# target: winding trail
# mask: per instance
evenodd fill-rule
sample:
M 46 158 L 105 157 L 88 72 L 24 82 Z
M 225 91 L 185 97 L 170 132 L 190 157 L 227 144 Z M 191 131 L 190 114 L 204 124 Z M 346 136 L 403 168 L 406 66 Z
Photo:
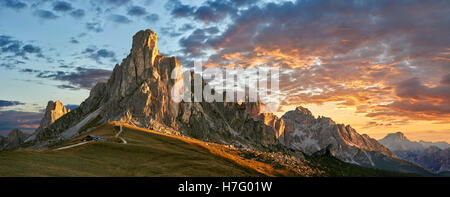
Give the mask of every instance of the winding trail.
M 91 141 L 85 141 L 87 142 L 82 142 L 75 144 L 63 147 L 61 147 L 54 150 L 62 150 L 71 148 L 83 145 L 88 143 Z
M 93 142 L 91 141 L 84 141 L 86 142 L 82 142 L 75 144 L 72 145 L 61 147 L 53 150 L 59 151 L 57 150 L 63 150 L 79 146 L 86 144 L 90 142 Z M 123 127 L 120 121 L 119 123 L 120 127 L 120 131 L 115 135 L 115 138 L 119 138 L 122 142 L 123 144 L 127 144 L 127 142 L 124 138 L 120 137 L 120 135 L 123 131 Z
M 127 141 L 123 138 L 118 136 L 120 136 L 120 135 L 123 131 L 123 127 L 120 121 L 119 123 L 120 127 L 120 131 L 115 135 L 115 137 L 121 139 L 121 141 L 125 144 L 127 144 Z

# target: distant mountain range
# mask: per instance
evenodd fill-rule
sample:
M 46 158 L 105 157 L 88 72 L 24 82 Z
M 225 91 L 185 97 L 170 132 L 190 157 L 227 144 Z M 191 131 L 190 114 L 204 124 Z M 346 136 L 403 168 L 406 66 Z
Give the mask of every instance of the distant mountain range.
M 391 150 L 399 157 L 405 160 L 412 162 L 432 171 L 438 173 L 442 173 L 450 170 L 450 144 L 443 142 L 432 142 L 418 141 L 420 142 L 410 141 L 402 132 L 398 132 L 389 134 L 379 141 L 382 144 L 387 147 Z
M 400 172 L 409 172 L 424 175 L 430 175 L 430 172 L 409 162 L 406 162 L 397 157 L 393 152 L 374 139 L 365 134 L 361 135 L 349 125 L 337 124 L 331 118 L 325 117 L 321 117 L 315 118 L 311 112 L 306 108 L 300 106 L 293 110 L 287 112 L 280 118 L 270 113 L 259 113 L 264 106 L 258 102 L 248 106 L 247 111 L 254 119 L 259 120 L 272 128 L 280 143 L 287 147 L 304 152 L 309 155 L 328 149 L 331 155 L 345 162 L 367 167 L 382 169 Z
M 40 126 L 33 135 L 25 140 L 21 137 L 19 143 L 15 143 L 16 148 L 21 143 L 20 148 L 35 149 L 46 148 L 72 140 L 81 135 L 88 133 L 97 127 L 113 121 L 118 121 L 139 127 L 172 134 L 195 138 L 203 141 L 231 145 L 245 149 L 268 153 L 276 153 L 288 155 L 295 153 L 299 158 L 314 160 L 323 156 L 329 161 L 333 161 L 332 157 L 351 164 L 345 167 L 357 165 L 364 167 L 380 169 L 397 172 L 419 174 L 425 176 L 433 176 L 431 172 L 410 162 L 400 159 L 397 153 L 389 147 L 366 135 L 361 135 L 349 125 L 337 124 L 332 119 L 325 117 L 315 118 L 309 110 L 300 106 L 294 110 L 287 112 L 280 118 L 271 113 L 262 113 L 263 104 L 259 102 L 245 102 L 241 103 L 229 102 L 173 102 L 170 92 L 177 81 L 182 80 L 183 75 L 195 76 L 194 72 L 186 71 L 176 78 L 171 77 L 172 71 L 182 68 L 176 57 L 168 57 L 161 55 L 157 47 L 157 36 L 152 30 L 139 31 L 134 37 L 130 53 L 121 63 L 116 65 L 108 81 L 99 83 L 91 89 L 89 97 L 76 108 L 70 111 L 65 108 L 61 102 L 49 102 L 43 119 Z M 321 166 L 332 165 L 322 161 Z M 442 167 L 434 172 L 444 171 Z
M 24 133 L 18 129 L 13 129 L 8 135 L 7 137 L 0 136 L 0 150 L 8 150 L 16 148 L 18 146 L 24 142 L 30 135 Z

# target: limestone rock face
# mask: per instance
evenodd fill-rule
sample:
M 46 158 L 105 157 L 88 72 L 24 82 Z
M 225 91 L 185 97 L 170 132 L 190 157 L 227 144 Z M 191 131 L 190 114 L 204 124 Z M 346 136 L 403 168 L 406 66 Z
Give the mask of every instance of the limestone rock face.
M 371 157 L 371 152 L 381 153 L 383 155 L 395 158 L 395 154 L 372 138 L 365 134 L 361 135 L 349 125 L 337 124 L 329 118 L 325 117 L 321 117 L 315 118 L 308 109 L 302 107 L 298 107 L 294 110 L 286 113 L 281 117 L 285 122 L 285 129 L 281 137 L 280 136 L 282 143 L 289 147 L 301 150 L 309 154 L 319 151 L 329 146 L 331 153 L 338 158 L 347 162 L 370 166 L 375 166 L 374 161 L 376 159 Z
M 43 119 L 42 119 L 40 124 L 40 128 L 45 128 L 52 124 L 53 123 L 62 116 L 68 112 L 64 105 L 63 105 L 59 100 L 55 102 L 53 101 L 49 101 L 47 105 Z
M 285 125 L 285 121 L 284 120 L 279 118 L 275 115 L 272 113 L 262 113 L 258 116 L 258 120 L 261 120 L 266 125 L 272 128 L 275 133 L 276 137 L 282 141 L 284 140 L 283 136 L 284 136 Z
M 265 106 L 260 102 L 262 101 L 259 101 L 255 102 L 250 102 L 244 103 L 245 108 L 247 113 L 255 120 L 260 121 L 266 125 L 272 128 L 273 131 L 276 137 L 279 139 L 281 138 L 285 128 L 285 125 L 284 120 L 279 118 L 275 115 L 272 113 L 262 113 Z
M 91 91 L 89 97 L 77 108 L 58 119 L 37 136 L 36 140 L 42 142 L 51 139 L 60 138 L 67 139 L 87 131 L 93 126 L 107 122 L 121 120 L 143 127 L 169 132 L 176 132 L 203 140 L 231 144 L 247 145 L 258 148 L 268 147 L 278 143 L 272 128 L 252 118 L 248 111 L 247 104 L 240 105 L 236 103 L 218 102 L 173 102 L 171 91 L 175 84 L 183 79 L 183 72 L 173 78 L 171 73 L 175 70 L 181 70 L 181 65 L 175 57 L 162 56 L 157 48 L 157 36 L 151 29 L 137 32 L 133 37 L 132 48 L 129 55 L 124 59 L 120 65 L 116 65 L 108 81 L 104 83 L 99 82 Z
M 271 127 L 276 136 L 281 143 L 286 146 L 293 149 L 298 150 L 310 155 L 322 152 L 326 150 L 336 157 L 347 162 L 365 166 L 374 167 L 378 166 L 377 160 L 383 160 L 383 158 L 390 158 L 389 160 L 396 159 L 395 154 L 375 140 L 364 134 L 361 135 L 348 125 L 337 124 L 329 118 L 325 117 L 315 118 L 311 112 L 306 108 L 299 106 L 295 110 L 287 112 L 280 118 L 271 113 L 260 113 L 263 106 L 261 103 L 254 103 L 246 110 L 253 118 L 262 122 L 266 125 Z
M 57 100 L 56 102 L 52 101 L 49 101 L 46 107 L 45 111 L 44 116 L 41 120 L 40 125 L 30 137 L 30 139 L 25 140 L 27 141 L 36 139 L 36 137 L 42 135 L 41 133 L 45 130 L 57 120 L 69 112 L 71 110 L 67 110 L 65 106 L 60 102 L 62 101 Z

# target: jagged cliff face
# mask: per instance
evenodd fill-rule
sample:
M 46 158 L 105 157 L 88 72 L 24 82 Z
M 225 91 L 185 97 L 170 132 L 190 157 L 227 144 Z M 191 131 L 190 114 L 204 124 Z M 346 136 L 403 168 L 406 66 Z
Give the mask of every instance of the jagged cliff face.
M 156 34 L 150 31 L 139 31 L 133 38 L 133 43 L 131 51 L 127 58 L 124 59 L 121 65 L 116 65 L 110 78 L 106 84 L 102 85 L 101 91 L 97 92 L 98 96 L 102 98 L 101 104 L 104 104 L 104 112 L 105 118 L 113 120 L 122 119 L 126 121 L 135 121 L 144 125 L 147 127 L 152 126 L 153 122 L 158 123 L 163 123 L 167 126 L 176 128 L 175 121 L 179 111 L 178 104 L 173 102 L 170 97 L 172 88 L 178 79 L 171 79 L 171 72 L 176 68 L 181 66 L 175 57 L 167 57 L 160 55 L 157 46 L 157 38 Z
M 324 117 L 315 118 L 308 109 L 302 107 L 298 107 L 294 110 L 288 112 L 281 117 L 285 123 L 285 129 L 283 133 L 280 137 L 280 141 L 287 146 L 304 151 L 309 154 L 316 152 L 330 146 L 330 150 L 332 154 L 343 161 L 369 166 L 376 166 L 375 162 L 374 153 L 392 157 L 397 157 L 391 151 L 367 135 L 361 135 L 354 129 L 348 125 L 337 124 L 332 120 L 330 118 Z
M 41 135 L 42 132 L 51 125 L 57 120 L 69 112 L 71 110 L 67 110 L 65 106 L 60 102 L 62 101 L 57 100 L 56 102 L 52 101 L 49 101 L 46 107 L 45 111 L 44 116 L 41 120 L 40 125 L 31 136 L 27 139 L 24 141 L 28 141 L 35 140 L 37 136 Z
M 279 141 L 284 145 L 291 148 L 302 151 L 307 154 L 311 155 L 315 153 L 328 148 L 331 154 L 340 159 L 347 162 L 367 166 L 376 166 L 376 160 L 381 157 L 389 157 L 396 158 L 395 154 L 375 140 L 366 135 L 361 135 L 348 125 L 337 124 L 329 118 L 323 117 L 315 118 L 311 112 L 307 109 L 302 107 L 298 107 L 294 110 L 286 113 L 280 118 L 271 113 L 260 113 L 262 107 L 262 103 L 256 103 L 247 109 L 254 119 L 258 120 L 271 127 Z
M 177 132 L 203 140 L 223 143 L 249 145 L 255 147 L 267 147 L 278 143 L 271 127 L 265 125 L 254 119 L 246 112 L 248 104 L 226 103 L 228 102 L 212 103 L 203 102 L 175 103 L 171 98 L 171 91 L 176 82 L 183 79 L 181 75 L 174 79 L 170 78 L 174 69 L 180 69 L 181 65 L 175 57 L 162 56 L 157 48 L 157 35 L 149 29 L 137 33 L 133 38 L 132 48 L 129 55 L 124 59 L 120 65 L 116 65 L 109 80 L 105 83 L 100 82 L 91 90 L 90 95 L 79 107 L 57 120 L 37 136 L 37 141 L 43 141 L 56 138 L 67 139 L 89 130 L 92 126 L 111 121 L 120 120 L 132 123 L 143 127 L 172 132 Z
M 277 138 L 281 140 L 279 141 L 282 141 L 284 135 L 285 127 L 285 122 L 284 120 L 279 118 L 275 115 L 272 113 L 263 113 L 258 116 L 258 120 L 262 121 L 266 125 L 270 126 L 273 130 Z
M 247 102 L 240 104 L 232 102 L 174 102 L 171 97 L 171 92 L 176 83 L 183 79 L 182 74 L 172 79 L 172 71 L 181 69 L 181 65 L 175 57 L 162 56 L 157 48 L 157 35 L 149 29 L 137 33 L 133 38 L 132 48 L 129 55 L 124 59 L 120 65 L 116 65 L 108 81 L 98 83 L 91 89 L 89 97 L 77 108 L 65 114 L 50 124 L 43 124 L 41 131 L 37 132 L 30 148 L 42 148 L 57 142 L 70 139 L 95 127 L 110 121 L 124 121 L 138 126 L 166 132 L 179 133 L 202 140 L 243 146 L 263 150 L 286 150 L 285 146 L 308 153 L 313 153 L 328 147 L 335 156 L 344 161 L 357 163 L 361 165 L 374 166 L 376 162 L 371 160 L 376 156 L 396 157 L 393 153 L 366 135 L 359 135 L 352 127 L 337 124 L 328 118 L 314 118 L 309 110 L 300 107 L 293 111 L 286 113 L 281 119 L 270 113 L 261 113 L 262 104 L 258 102 L 254 103 Z
M 419 165 L 425 168 L 437 173 L 450 171 L 450 148 L 442 149 L 436 146 L 429 146 L 421 151 L 415 152 L 413 152 L 407 151 L 405 156 L 400 156 L 400 152 L 399 155 L 400 157 L 408 161 L 410 161 Z
M 47 105 L 43 119 L 41 121 L 39 129 L 40 128 L 45 128 L 52 124 L 53 123 L 62 116 L 66 114 L 68 112 L 64 105 L 59 101 L 59 100 L 55 102 L 53 101 L 49 101 Z
M 246 111 L 254 120 L 259 121 L 272 128 L 273 131 L 275 135 L 279 140 L 282 136 L 285 129 L 285 123 L 283 119 L 281 119 L 272 113 L 262 113 L 264 106 L 259 100 L 258 102 L 250 103 L 246 103 Z

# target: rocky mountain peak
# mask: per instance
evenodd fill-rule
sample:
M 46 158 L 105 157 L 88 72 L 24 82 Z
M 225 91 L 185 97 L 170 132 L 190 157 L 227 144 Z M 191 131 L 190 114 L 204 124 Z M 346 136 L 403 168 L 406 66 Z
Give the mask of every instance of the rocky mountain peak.
M 285 124 L 283 119 L 277 117 L 275 114 L 271 113 L 262 113 L 258 116 L 258 120 L 262 121 L 264 124 L 272 128 L 275 133 L 275 136 L 279 139 L 281 138 L 285 129 Z
M 400 141 L 404 140 L 409 141 L 406 137 L 402 132 L 398 132 L 394 133 L 391 133 L 386 136 L 385 135 L 385 139 Z
M 259 100 L 256 102 L 246 102 L 244 103 L 247 114 L 248 112 L 252 117 L 252 118 L 256 120 L 261 113 L 262 111 L 263 104 Z
M 303 114 L 309 116 L 313 116 L 312 112 L 308 109 L 301 106 L 297 106 L 299 107 L 296 107 L 295 112 Z
M 25 141 L 25 139 L 29 136 L 18 129 L 13 129 L 8 135 L 6 142 L 3 143 L 4 149 L 12 149 L 16 147 Z M 0 149 L 2 148 L 1 146 Z
M 306 108 L 299 106 L 294 110 L 286 112 L 282 117 L 285 124 L 285 128 L 279 139 L 283 144 L 294 149 L 300 150 L 308 154 L 312 154 L 328 147 L 331 147 L 334 156 L 344 161 L 361 165 L 370 166 L 374 166 L 377 164 L 373 163 L 372 156 L 378 155 L 390 157 L 395 157 L 395 154 L 374 139 L 369 137 L 368 135 L 361 135 L 349 125 L 337 124 L 330 118 L 320 116 L 315 118 L 311 111 Z
M 140 49 L 147 48 L 150 50 L 153 50 L 158 51 L 157 46 L 157 34 L 151 30 L 149 29 L 145 30 L 142 30 L 136 33 L 133 37 L 132 47 L 131 51 L 132 53 Z
M 66 108 L 61 102 L 62 101 L 57 100 L 56 102 L 52 101 L 49 101 L 45 110 L 45 113 L 43 119 L 42 119 L 40 124 L 40 128 L 44 128 L 47 127 L 53 123 L 62 116 L 68 112 Z
M 313 122 L 315 121 L 315 117 L 314 116 L 309 109 L 305 108 L 301 106 L 299 106 L 292 110 L 287 112 L 280 118 L 284 119 L 288 119 L 297 122 L 302 122 L 304 123 L 313 121 Z
M 22 135 L 24 134 L 18 129 L 13 129 L 8 135 L 8 139 L 10 139 L 10 140 L 21 136 Z
M 387 135 L 382 139 L 378 141 L 386 146 L 402 159 L 415 163 L 419 165 L 432 171 L 437 172 L 448 171 L 450 168 L 450 145 L 444 142 L 429 142 L 421 141 L 417 142 L 408 140 L 404 134 L 400 132 L 392 133 Z
M 58 120 L 38 135 L 36 139 L 44 144 L 46 140 L 53 138 L 70 139 L 89 130 L 86 125 L 92 126 L 103 124 L 110 121 L 124 121 L 138 126 L 160 131 L 181 134 L 203 140 L 224 143 L 234 143 L 257 147 L 268 147 L 277 143 L 275 135 L 271 127 L 265 125 L 251 117 L 250 112 L 260 113 L 260 107 L 257 103 L 252 110 L 250 105 L 242 105 L 232 102 L 175 102 L 172 98 L 172 91 L 176 83 L 183 79 L 183 74 L 194 74 L 190 73 L 180 73 L 176 79 L 172 78 L 173 71 L 181 71 L 181 65 L 175 57 L 168 57 L 160 54 L 157 48 L 157 36 L 152 30 L 144 30 L 136 33 L 133 37 L 132 47 L 129 54 L 121 63 L 116 65 L 107 83 L 99 83 L 91 89 L 90 95 L 80 106 Z

